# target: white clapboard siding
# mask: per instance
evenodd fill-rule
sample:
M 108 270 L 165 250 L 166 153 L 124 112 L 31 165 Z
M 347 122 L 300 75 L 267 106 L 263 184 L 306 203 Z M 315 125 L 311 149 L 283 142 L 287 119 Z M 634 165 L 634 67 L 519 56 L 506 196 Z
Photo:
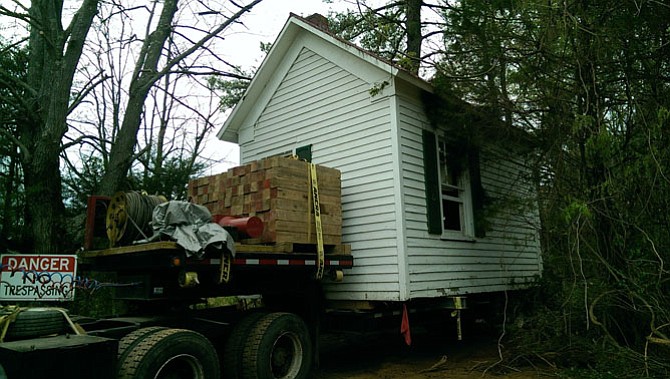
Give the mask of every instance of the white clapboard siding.
M 485 237 L 470 241 L 441 240 L 438 236 L 428 234 L 427 226 L 421 129 L 430 127 L 420 104 L 415 98 L 400 96 L 398 102 L 398 110 L 403 198 L 407 245 L 407 262 L 410 298 L 455 295 L 522 288 L 535 281 L 541 271 L 540 250 L 538 234 L 539 220 L 536 209 L 532 203 L 524 209 L 506 209 L 505 205 L 497 204 L 502 209 L 487 220 L 491 223 Z M 520 160 L 510 160 L 508 149 L 503 155 L 494 146 L 483 150 L 480 154 L 480 164 L 482 185 L 488 196 L 501 199 L 516 199 L 519 206 L 531 199 L 532 189 L 528 183 L 527 172 Z
M 542 268 L 539 237 L 539 218 L 536 205 L 532 203 L 535 192 L 522 159 L 511 157 L 509 150 L 488 146 L 480 152 L 481 181 L 486 194 L 496 200 L 494 216 L 487 219 L 489 223 L 485 237 L 466 241 L 443 240 L 427 231 L 422 129 L 431 129 L 421 102 L 422 91 L 433 91 L 429 84 L 391 65 L 324 32 L 296 16 L 291 16 L 241 101 L 218 135 L 221 139 L 240 143 L 242 163 L 289 152 L 306 145 L 312 145 L 312 158 L 315 163 L 338 169 L 342 175 L 342 241 L 352 247 L 355 268 L 346 271 L 342 283 L 324 282 L 325 297 L 335 300 L 402 301 L 414 298 L 426 298 L 508 290 L 527 287 L 535 281 Z
M 368 83 L 306 47 L 302 47 L 257 119 L 244 127 L 253 129 L 253 139 L 244 141 L 241 151 L 243 163 L 272 155 L 285 153 L 303 145 L 312 144 L 313 162 L 341 170 L 342 180 L 343 243 L 351 245 L 355 260 L 355 268 L 346 271 L 346 282 L 326 286 L 326 297 L 333 299 L 397 300 L 399 296 L 396 221 L 391 141 L 389 99 L 371 99 L 369 91 L 373 83 Z

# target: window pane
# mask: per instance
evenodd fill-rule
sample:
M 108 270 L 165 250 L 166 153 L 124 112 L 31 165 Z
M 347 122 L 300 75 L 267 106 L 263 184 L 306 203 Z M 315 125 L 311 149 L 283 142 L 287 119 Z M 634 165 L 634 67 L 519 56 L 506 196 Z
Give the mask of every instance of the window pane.
M 444 140 L 440 139 L 439 144 L 439 157 L 440 177 L 442 185 L 458 186 L 458 177 L 454 176 L 452 172 L 449 169 L 447 163 L 447 156 L 446 145 Z
M 461 204 L 458 202 L 443 199 L 442 203 L 443 213 L 444 220 L 443 221 L 445 230 L 460 231 L 462 230 L 461 221 Z
M 443 185 L 442 190 L 443 197 L 446 196 L 457 198 L 460 196 L 460 192 L 458 188 L 457 187 L 449 186 L 444 186 Z
M 470 225 L 469 216 L 465 214 L 465 202 L 469 201 L 467 195 L 469 193 L 467 177 L 462 176 L 467 174 L 466 170 L 460 170 L 454 171 L 454 167 L 448 164 L 449 156 L 447 149 L 447 145 L 444 138 L 439 138 L 437 155 L 439 171 L 439 179 L 441 187 L 441 193 L 442 207 L 441 211 L 443 232 L 449 232 L 466 233 Z

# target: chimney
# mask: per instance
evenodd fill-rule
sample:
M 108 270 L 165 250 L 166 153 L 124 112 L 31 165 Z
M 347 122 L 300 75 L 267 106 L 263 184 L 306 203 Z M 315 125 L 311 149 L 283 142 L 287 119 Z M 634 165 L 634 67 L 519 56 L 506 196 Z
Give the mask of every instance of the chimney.
M 324 16 L 318 13 L 315 13 L 305 18 L 305 20 L 318 28 L 323 30 L 327 32 L 329 31 L 329 26 L 328 19 Z

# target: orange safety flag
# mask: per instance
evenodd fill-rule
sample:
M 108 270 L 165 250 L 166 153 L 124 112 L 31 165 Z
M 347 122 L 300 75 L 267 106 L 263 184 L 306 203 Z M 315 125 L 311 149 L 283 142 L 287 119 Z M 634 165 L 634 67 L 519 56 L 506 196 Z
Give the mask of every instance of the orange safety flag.
M 403 309 L 402 320 L 401 324 L 400 331 L 403 336 L 406 343 L 409 347 L 411 344 L 411 337 L 409 321 L 408 316 L 408 312 L 406 306 L 406 304 L 403 304 Z

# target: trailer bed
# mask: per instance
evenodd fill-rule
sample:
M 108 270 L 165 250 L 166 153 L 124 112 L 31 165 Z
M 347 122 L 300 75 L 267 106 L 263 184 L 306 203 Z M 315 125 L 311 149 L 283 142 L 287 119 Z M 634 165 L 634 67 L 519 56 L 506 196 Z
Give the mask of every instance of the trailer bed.
M 121 267 L 129 268 L 129 259 L 133 260 L 133 268 L 137 268 L 136 264 L 146 258 L 151 259 L 150 268 L 164 267 L 161 263 L 175 264 L 173 260 L 161 262 L 160 258 L 184 258 L 187 265 L 201 266 L 206 265 L 218 265 L 222 260 L 218 257 L 214 258 L 206 255 L 201 259 L 185 257 L 181 248 L 174 241 L 160 241 L 156 242 L 117 247 L 101 250 L 80 252 L 79 256 L 82 264 L 102 266 L 104 261 L 105 269 L 117 269 Z M 232 266 L 294 266 L 307 267 L 316 265 L 316 256 L 314 252 L 305 251 L 301 249 L 291 248 L 288 244 L 274 245 L 250 245 L 235 243 L 235 255 L 232 261 Z M 348 251 L 347 245 L 337 245 L 331 247 L 332 253 L 325 255 L 325 267 L 332 269 L 344 269 L 353 267 L 353 258 Z M 112 266 L 108 266 L 111 262 Z
M 168 300 L 266 293 L 274 291 L 299 290 L 307 282 L 316 280 L 317 257 L 315 252 L 310 252 L 308 247 L 300 245 L 288 246 L 235 244 L 235 254 L 230 260 L 229 280 L 221 281 L 221 273 L 224 269 L 224 257 L 219 253 L 208 252 L 201 258 L 187 257 L 183 249 L 173 241 L 160 241 L 79 253 L 81 271 L 89 272 L 96 271 L 111 272 L 115 273 L 115 283 L 109 286 L 116 287 L 116 298 L 142 300 Z M 341 270 L 353 267 L 353 257 L 347 253 L 347 247 L 333 246 L 324 258 L 325 280 L 335 279 L 343 274 Z M 196 275 L 197 280 L 184 284 L 184 275 Z M 288 248 L 293 252 L 285 252 Z

